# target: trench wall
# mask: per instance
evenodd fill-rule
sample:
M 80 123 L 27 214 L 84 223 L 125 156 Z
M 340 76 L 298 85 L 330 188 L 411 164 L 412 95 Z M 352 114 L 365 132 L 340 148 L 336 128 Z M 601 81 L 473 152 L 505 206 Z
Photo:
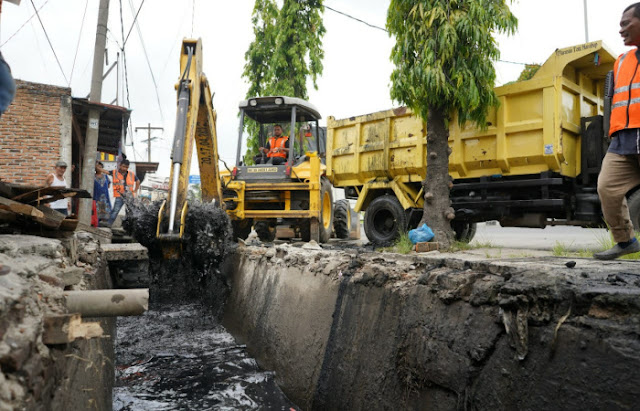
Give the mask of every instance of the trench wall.
M 299 249 L 287 245 L 270 248 L 247 247 L 237 250 L 231 294 L 226 307 L 224 326 L 246 345 L 264 368 L 275 370 L 277 381 L 289 397 L 304 409 L 618 409 L 632 409 L 640 398 L 636 388 L 640 372 L 640 270 L 632 263 L 579 261 L 575 269 L 566 268 L 564 259 L 491 261 L 479 258 L 461 258 L 453 255 L 413 256 Z
M 86 234 L 80 233 L 71 237 L 59 240 L 25 235 L 0 235 L 0 263 L 5 269 L 0 278 L 0 410 L 24 409 L 29 410 L 112 410 L 111 392 L 114 379 L 114 363 L 113 342 L 115 335 L 115 319 L 83 318 L 83 321 L 99 321 L 104 331 L 104 338 L 77 340 L 68 344 L 47 345 L 42 340 L 44 316 L 66 313 L 63 289 L 96 289 L 111 288 L 111 279 L 98 242 Z

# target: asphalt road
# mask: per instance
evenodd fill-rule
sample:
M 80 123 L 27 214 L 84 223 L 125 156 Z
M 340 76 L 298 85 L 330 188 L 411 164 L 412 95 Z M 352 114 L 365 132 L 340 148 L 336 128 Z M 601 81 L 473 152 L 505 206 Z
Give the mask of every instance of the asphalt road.
M 604 248 L 603 244 L 610 240 L 610 233 L 605 229 L 586 228 L 566 226 L 551 226 L 543 229 L 529 228 L 502 227 L 498 225 L 489 225 L 480 222 L 475 236 L 471 243 L 473 245 L 480 245 L 484 244 L 496 247 L 517 248 L 543 250 L 552 250 L 558 243 L 569 250 L 584 250 L 599 251 Z

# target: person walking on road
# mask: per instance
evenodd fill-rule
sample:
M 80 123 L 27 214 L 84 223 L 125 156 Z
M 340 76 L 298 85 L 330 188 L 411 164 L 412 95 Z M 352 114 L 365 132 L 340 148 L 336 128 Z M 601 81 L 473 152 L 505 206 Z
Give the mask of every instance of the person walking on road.
M 627 192 L 640 184 L 640 30 L 640 3 L 634 3 L 624 10 L 620 23 L 620 33 L 626 46 L 634 46 L 634 48 L 619 56 L 614 65 L 614 88 L 609 133 L 611 143 L 604 159 L 598 181 L 598 191 L 605 220 L 609 226 L 616 244 L 609 250 L 594 254 L 595 259 L 609 260 L 640 251 L 640 243 L 636 238 L 626 199 Z
M 130 164 L 129 160 L 124 159 L 120 164 L 117 170 L 113 170 L 111 173 L 113 190 L 114 202 L 108 223 L 108 226 L 111 227 L 116 219 L 124 203 L 124 198 L 129 196 L 134 197 L 140 186 L 140 181 L 136 175 L 131 171 L 128 170 Z M 105 170 L 97 164 L 96 169 L 102 173 L 106 173 L 106 170 Z
M 66 162 L 62 161 L 58 161 L 55 165 L 54 172 L 47 175 L 45 182 L 47 187 L 60 187 L 67 188 L 69 187 L 64 176 L 67 168 Z M 63 198 L 58 200 L 50 202 L 49 206 L 56 211 L 61 213 L 67 217 L 70 213 L 71 206 L 68 198 Z

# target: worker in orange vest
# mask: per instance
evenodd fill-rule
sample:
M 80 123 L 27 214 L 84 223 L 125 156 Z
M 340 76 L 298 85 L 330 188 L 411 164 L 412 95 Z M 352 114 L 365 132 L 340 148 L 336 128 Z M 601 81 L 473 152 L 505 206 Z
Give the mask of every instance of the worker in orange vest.
M 611 143 L 603 161 L 598 181 L 598 191 L 605 220 L 609 226 L 616 244 L 609 250 L 593 254 L 596 259 L 609 260 L 640 251 L 640 242 L 637 241 L 626 200 L 626 194 L 632 189 L 640 185 L 640 71 L 639 67 L 640 27 L 640 3 L 634 3 L 624 10 L 620 23 L 620 33 L 626 46 L 636 46 L 618 57 L 614 65 L 614 85 L 609 133 Z
M 129 169 L 130 162 L 126 158 L 119 165 L 118 170 L 114 170 L 110 173 L 112 178 L 113 194 L 115 200 L 108 223 L 107 223 L 110 228 L 117 217 L 119 212 L 124 204 L 124 197 L 129 196 L 135 197 L 141 183 L 137 176 L 131 171 Z M 96 165 L 96 169 L 101 172 L 105 173 L 107 171 Z
M 266 163 L 277 165 L 285 163 L 288 157 L 289 149 L 289 140 L 288 136 L 282 136 L 283 131 L 281 126 L 277 123 L 273 128 L 274 136 L 270 137 L 266 147 L 260 147 L 259 150 L 261 154 L 266 154 Z

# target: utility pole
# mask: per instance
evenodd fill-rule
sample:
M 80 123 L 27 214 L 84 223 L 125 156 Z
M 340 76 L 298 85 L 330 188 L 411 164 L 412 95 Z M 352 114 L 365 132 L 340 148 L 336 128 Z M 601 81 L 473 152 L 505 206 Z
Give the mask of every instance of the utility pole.
M 148 162 L 151 162 L 151 130 L 160 130 L 164 131 L 165 130 L 161 127 L 151 127 L 150 123 L 149 122 L 147 127 L 136 127 L 135 129 L 136 133 L 139 129 L 144 129 L 148 130 L 148 137 L 147 141 L 148 145 Z
M 94 53 L 92 77 L 90 97 L 90 102 L 99 103 L 101 99 L 104 60 L 109 6 L 109 0 L 100 0 Z M 89 111 L 86 131 L 84 157 L 81 178 L 81 188 L 89 192 L 93 196 L 95 169 L 99 131 L 100 115 L 101 111 L 97 108 L 92 107 Z M 80 222 L 90 226 L 91 219 L 93 198 L 92 199 L 81 199 L 79 203 L 79 218 Z
M 588 19 L 587 4 L 587 0 L 583 0 L 584 8 L 584 17 L 585 37 L 585 42 L 589 43 L 588 28 Z

